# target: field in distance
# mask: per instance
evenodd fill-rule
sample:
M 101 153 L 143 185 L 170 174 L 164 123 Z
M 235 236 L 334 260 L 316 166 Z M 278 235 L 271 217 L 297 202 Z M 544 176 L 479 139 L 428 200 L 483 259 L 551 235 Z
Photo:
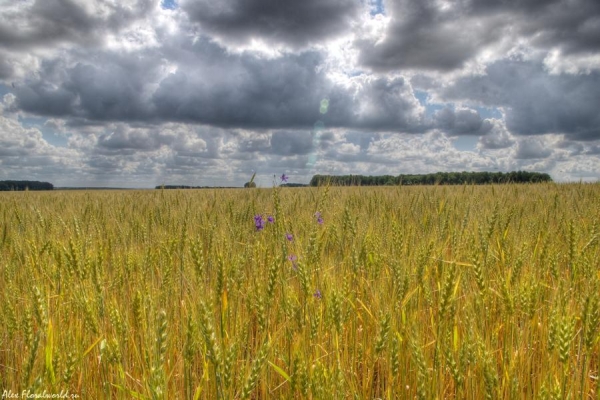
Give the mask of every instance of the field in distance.
M 530 185 L 390 187 L 338 187 L 204 190 L 0 192 L 0 389 L 7 393 L 70 393 L 85 399 L 99 398 L 232 399 L 311 398 L 316 399 L 597 398 L 599 392 L 600 274 L 600 184 L 542 184 Z

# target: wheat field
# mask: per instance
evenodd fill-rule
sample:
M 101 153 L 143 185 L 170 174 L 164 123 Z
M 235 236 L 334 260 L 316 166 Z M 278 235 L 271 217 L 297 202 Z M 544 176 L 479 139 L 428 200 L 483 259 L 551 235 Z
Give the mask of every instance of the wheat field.
M 599 367 L 600 301 L 600 184 L 543 184 L 526 185 L 341 188 L 337 187 L 206 190 L 0 192 L 0 391 L 7 393 L 66 393 L 85 399 L 585 399 L 600 399 Z

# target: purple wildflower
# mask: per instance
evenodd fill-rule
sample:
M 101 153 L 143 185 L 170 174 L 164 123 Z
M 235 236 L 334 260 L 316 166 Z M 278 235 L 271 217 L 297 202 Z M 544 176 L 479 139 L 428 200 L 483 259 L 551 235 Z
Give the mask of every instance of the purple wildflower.
M 286 235 L 285 235 L 287 240 L 291 242 L 293 241 L 293 235 L 290 233 L 286 233 Z
M 287 176 L 284 174 L 286 173 L 282 174 L 280 178 L 281 182 L 282 183 L 286 183 L 288 180 L 288 176 Z
M 316 299 L 320 299 L 322 298 L 322 294 L 320 290 L 318 288 L 313 295 L 313 297 L 318 298 Z
M 255 226 L 257 231 L 260 231 L 264 229 L 264 223 L 262 215 L 255 215 L 254 218 Z
M 267 217 L 267 221 L 270 223 L 274 223 L 274 217 L 270 215 Z
M 323 222 L 324 222 L 320 212 L 318 210 L 315 214 L 316 219 L 317 217 L 317 221 L 319 224 L 323 224 Z

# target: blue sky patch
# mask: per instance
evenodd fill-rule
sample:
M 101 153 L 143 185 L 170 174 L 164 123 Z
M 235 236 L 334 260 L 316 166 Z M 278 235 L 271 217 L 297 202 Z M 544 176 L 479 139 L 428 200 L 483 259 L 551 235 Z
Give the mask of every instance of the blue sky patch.
M 426 113 L 427 117 L 431 117 L 435 112 L 447 106 L 446 104 L 440 103 L 428 103 L 428 94 L 426 91 L 418 90 L 414 90 L 414 95 L 419 101 L 422 106 L 426 107 Z M 502 115 L 501 111 L 497 108 L 491 107 L 486 107 L 466 105 L 471 108 L 477 111 L 482 119 L 490 119 L 488 118 L 502 119 Z M 454 105 L 450 107 L 454 110 Z
M 2 84 L 0 84 L 0 97 L 1 97 L 10 92 L 10 88 L 9 87 Z
M 420 104 L 426 108 L 426 117 L 430 117 L 437 111 L 445 107 L 445 104 L 429 103 L 428 100 L 428 94 L 426 91 L 416 90 L 414 92 L 414 96 L 419 100 Z
M 383 0 L 371 0 L 370 5 L 371 3 L 370 12 L 371 16 L 374 16 L 378 14 L 381 14 L 385 15 L 385 8 L 383 2 Z
M 474 109 L 478 111 L 482 119 L 494 118 L 497 119 L 502 119 L 502 115 L 499 109 L 498 108 L 478 107 L 471 107 Z
M 162 0 L 161 5 L 162 8 L 164 9 L 168 9 L 173 10 L 179 7 L 176 0 Z
M 453 142 L 454 146 L 457 150 L 464 151 L 472 151 L 476 150 L 476 146 L 478 142 L 478 137 L 476 136 L 468 136 L 464 135 L 466 136 L 458 136 Z

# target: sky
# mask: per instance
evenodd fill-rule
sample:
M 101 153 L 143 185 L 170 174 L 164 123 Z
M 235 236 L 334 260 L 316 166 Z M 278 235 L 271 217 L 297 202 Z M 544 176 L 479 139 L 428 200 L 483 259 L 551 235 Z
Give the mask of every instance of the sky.
M 314 174 L 391 175 L 445 171 L 506 171 L 523 170 L 549 173 L 555 181 L 597 181 L 600 176 L 600 2 L 594 0 L 73 0 L 0 0 L 0 179 L 48 181 L 59 187 L 68 186 L 149 188 L 164 184 L 204 186 L 242 186 L 256 172 L 257 185 L 268 188 L 284 172 L 294 183 L 307 183 Z

